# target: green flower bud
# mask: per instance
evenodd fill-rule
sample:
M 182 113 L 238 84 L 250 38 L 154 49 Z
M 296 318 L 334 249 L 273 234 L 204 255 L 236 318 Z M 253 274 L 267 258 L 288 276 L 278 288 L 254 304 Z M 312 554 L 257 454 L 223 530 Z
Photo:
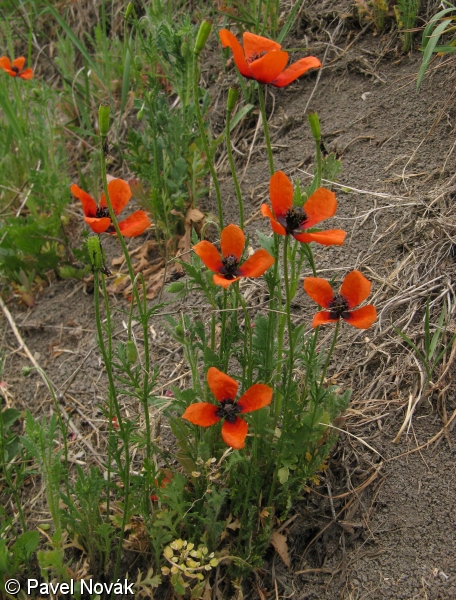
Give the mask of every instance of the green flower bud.
M 98 236 L 92 236 L 87 239 L 87 243 L 92 269 L 100 269 L 103 267 L 102 252 L 100 242 Z
M 173 282 L 166 288 L 166 292 L 173 294 L 177 294 L 181 292 L 185 289 L 185 283 L 183 282 Z
M 143 119 L 144 115 L 144 104 L 138 112 L 137 114 L 137 118 L 140 122 Z
M 128 19 L 131 14 L 133 11 L 133 3 L 131 2 L 130 1 L 125 12 L 125 19 Z
M 230 114 L 234 109 L 239 95 L 239 88 L 236 86 L 231 86 L 228 93 L 227 106 L 227 110 Z
M 176 336 L 179 338 L 183 338 L 185 334 L 184 330 L 181 325 L 177 325 L 175 329 Z
M 99 116 L 99 131 L 101 137 L 105 137 L 108 135 L 110 119 L 110 107 L 109 103 L 104 101 L 100 104 L 98 116 Z
M 188 40 L 183 40 L 181 44 L 180 53 L 181 51 L 181 56 L 185 58 L 187 56 L 189 49 L 189 45 L 187 41 Z
M 126 356 L 127 360 L 130 365 L 133 364 L 137 361 L 138 355 L 137 349 L 135 344 L 132 340 L 128 340 L 125 345 Z
M 200 54 L 204 47 L 210 34 L 212 27 L 212 22 L 204 20 L 201 24 L 196 40 L 194 48 L 194 52 L 197 56 Z
M 321 140 L 321 131 L 320 124 L 318 116 L 316 112 L 311 112 L 306 116 L 308 116 L 308 120 L 311 128 L 312 134 L 315 140 L 318 144 Z
M 33 369 L 30 367 L 25 367 L 25 365 L 22 369 L 22 375 L 23 377 L 27 377 L 29 376 Z

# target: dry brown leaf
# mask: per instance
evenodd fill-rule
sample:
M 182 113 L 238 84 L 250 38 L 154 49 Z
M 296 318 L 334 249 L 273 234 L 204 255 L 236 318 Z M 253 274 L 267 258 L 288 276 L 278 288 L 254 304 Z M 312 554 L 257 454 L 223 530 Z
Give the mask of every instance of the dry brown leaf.
M 195 208 L 189 208 L 186 214 L 185 221 L 189 224 L 194 223 L 198 223 L 203 220 L 205 216 L 199 209 Z
M 278 554 L 284 564 L 288 569 L 290 566 L 290 560 L 288 551 L 287 540 L 286 536 L 277 532 L 278 531 L 273 531 L 271 535 L 271 539 L 270 540 L 275 550 Z

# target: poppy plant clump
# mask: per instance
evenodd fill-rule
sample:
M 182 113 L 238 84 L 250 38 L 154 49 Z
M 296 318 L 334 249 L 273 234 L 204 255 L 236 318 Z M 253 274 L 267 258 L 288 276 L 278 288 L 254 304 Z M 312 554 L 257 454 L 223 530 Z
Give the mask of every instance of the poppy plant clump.
M 4 56 L 0 58 L 0 68 L 13 77 L 18 77 L 25 80 L 30 80 L 33 76 L 33 71 L 31 68 L 23 69 L 26 60 L 25 57 L 19 57 L 14 59 L 12 63 L 8 57 Z
M 262 204 L 261 211 L 264 216 L 270 219 L 271 226 L 274 232 L 280 235 L 291 235 L 297 240 L 305 243 L 316 242 L 323 245 L 342 245 L 346 236 L 346 231 L 336 229 L 318 232 L 309 232 L 305 231 L 322 221 L 335 215 L 337 207 L 337 201 L 334 193 L 325 188 L 321 187 L 314 192 L 302 207 L 293 207 L 293 185 L 285 173 L 278 171 L 270 178 L 270 196 L 274 215 L 267 204 Z
M 229 30 L 223 29 L 219 34 L 223 47 L 231 47 L 235 63 L 239 71 L 244 77 L 255 80 L 262 84 L 270 84 L 279 88 L 287 86 L 308 71 L 322 66 L 318 58 L 311 56 L 302 58 L 285 70 L 288 60 L 288 53 L 281 50 L 280 44 L 267 38 L 248 32 L 244 32 L 243 37 L 244 48 Z
M 233 283 L 243 277 L 250 277 L 254 278 L 259 277 L 274 264 L 275 260 L 266 250 L 262 249 L 257 251 L 242 264 L 240 264 L 245 245 L 245 236 L 242 230 L 234 224 L 230 224 L 221 231 L 221 255 L 215 246 L 207 241 L 203 241 L 195 245 L 193 249 L 207 267 L 214 272 L 213 280 L 215 284 L 226 288 Z
M 93 198 L 74 183 L 70 189 L 75 197 L 81 200 L 85 217 L 85 221 L 91 228 L 94 233 L 108 233 L 115 234 L 116 232 L 111 220 L 106 200 L 103 192 L 98 206 Z M 116 216 L 125 208 L 132 196 L 129 185 L 124 181 L 120 179 L 114 179 L 108 183 L 108 191 L 114 212 Z M 122 235 L 126 237 L 133 237 L 141 235 L 151 223 L 146 213 L 142 210 L 138 210 L 122 221 L 118 223 Z
M 227 445 L 235 449 L 240 449 L 244 448 L 248 427 L 248 423 L 237 415 L 254 411 L 267 406 L 271 403 L 273 392 L 272 388 L 264 384 L 254 384 L 245 392 L 237 402 L 235 400 L 239 384 L 233 379 L 216 368 L 211 366 L 207 374 L 207 379 L 210 390 L 219 403 L 218 406 L 210 403 L 200 402 L 190 405 L 185 411 L 182 417 L 194 424 L 205 427 L 211 426 L 223 420 L 221 433 L 224 441 Z
M 376 321 L 377 313 L 374 305 L 368 305 L 356 310 L 352 310 L 369 296 L 371 288 L 371 284 L 359 271 L 355 270 L 346 275 L 339 294 L 334 294 L 330 283 L 324 279 L 313 277 L 307 277 L 304 281 L 304 290 L 312 299 L 327 310 L 319 312 L 315 315 L 312 324 L 314 328 L 322 324 L 336 322 L 341 318 L 358 329 L 367 329 Z

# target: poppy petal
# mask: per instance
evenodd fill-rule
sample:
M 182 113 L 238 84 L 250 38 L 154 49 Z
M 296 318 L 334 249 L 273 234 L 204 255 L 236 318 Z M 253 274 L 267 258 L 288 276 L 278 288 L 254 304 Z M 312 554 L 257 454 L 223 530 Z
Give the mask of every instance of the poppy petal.
M 375 321 L 377 317 L 377 311 L 373 305 L 368 305 L 358 309 L 350 312 L 348 317 L 343 320 L 347 321 L 351 325 L 359 329 L 368 329 Z
M 329 308 L 330 303 L 334 298 L 334 292 L 329 282 L 324 279 L 316 277 L 306 277 L 303 286 L 305 291 L 313 301 L 314 300 L 320 307 Z
M 13 61 L 13 66 L 17 68 L 20 72 L 24 66 L 26 60 L 25 57 L 19 57 L 14 60 Z
M 274 232 L 280 235 L 287 235 L 286 229 L 281 224 L 276 221 L 268 205 L 264 204 L 261 207 L 261 209 L 262 215 L 269 218 L 271 226 Z
M 30 80 L 32 77 L 33 79 L 33 70 L 30 68 L 28 68 L 23 71 L 23 72 L 19 74 L 19 77 L 25 80 Z
M 109 217 L 96 218 L 89 217 L 85 217 L 85 221 L 91 228 L 94 233 L 102 233 L 106 231 L 110 226 L 112 222 Z
M 351 309 L 363 302 L 369 295 L 371 290 L 371 284 L 359 271 L 355 270 L 346 275 L 340 290 L 340 294 L 347 300 L 349 308 Z
M 284 70 L 288 61 L 288 53 L 283 51 L 274 51 L 266 54 L 260 58 L 250 63 L 249 68 L 255 80 L 262 84 L 267 84 L 276 79 L 280 73 Z
M 320 187 L 310 197 L 304 205 L 303 209 L 307 217 L 308 217 L 305 222 L 305 228 L 307 229 L 333 216 L 337 209 L 337 204 L 336 195 L 326 188 Z
M 271 84 L 276 87 L 282 88 L 288 85 L 305 73 L 311 69 L 321 68 L 321 63 L 319 59 L 312 56 L 311 56 L 300 59 L 289 67 L 278 76 Z
M 149 218 L 145 212 L 141 210 L 138 210 L 122 221 L 118 223 L 120 231 L 124 237 L 133 237 L 141 235 L 151 224 L 151 222 Z
M 75 183 L 69 188 L 73 195 L 81 201 L 83 208 L 84 215 L 87 217 L 95 217 L 96 215 L 97 206 L 95 200 L 88 194 L 80 188 Z
M 232 279 L 228 279 L 223 276 L 218 274 L 214 274 L 213 277 L 213 282 L 217 285 L 219 285 L 226 289 L 232 284 L 240 279 L 240 277 L 236 277 Z
M 108 184 L 108 192 L 114 212 L 117 215 L 123 210 L 131 198 L 132 197 L 132 193 L 128 183 L 121 179 L 113 179 Z M 103 191 L 100 202 L 100 207 L 106 207 L 107 205 L 105 196 Z
M 9 74 L 9 75 L 13 77 L 17 77 L 18 74 L 15 71 L 11 70 L 5 69 L 5 72 Z
M 209 387 L 212 393 L 217 400 L 220 401 L 228 399 L 234 400 L 236 396 L 238 388 L 238 383 L 226 374 L 220 371 L 215 367 L 210 367 L 207 373 L 207 379 Z
M 320 325 L 325 324 L 336 322 L 339 320 L 337 319 L 331 319 L 330 314 L 330 313 L 325 311 L 321 311 L 321 312 L 316 313 L 312 322 L 312 327 L 315 328 Z
M 273 210 L 276 217 L 285 216 L 288 210 L 292 208 L 293 198 L 293 185 L 289 178 L 282 171 L 278 171 L 271 177 L 270 182 L 269 191 Z
M 267 406 L 271 403 L 273 392 L 272 388 L 264 384 L 254 384 L 244 393 L 237 403 L 237 406 L 241 407 L 241 413 L 245 413 L 254 411 Z
M 243 37 L 243 45 L 246 61 L 248 61 L 264 52 L 268 53 L 274 51 L 280 51 L 282 46 L 278 43 L 267 38 L 248 32 L 244 32 Z
M 10 59 L 6 56 L 2 56 L 1 58 L 0 56 L 0 68 L 1 68 L 7 71 L 10 71 L 12 66 L 11 63 Z
M 249 78 L 253 78 L 245 58 L 244 51 L 241 45 L 235 36 L 229 31 L 223 28 L 219 33 L 223 48 L 230 47 L 233 53 L 234 60 L 237 67 L 239 71 L 243 76 Z
M 274 264 L 275 260 L 265 249 L 260 249 L 245 261 L 238 271 L 242 276 L 254 278 L 259 277 Z
M 188 406 L 181 418 L 183 418 L 194 424 L 206 427 L 213 425 L 221 420 L 216 414 L 218 407 L 212 404 L 204 402 L 198 402 Z
M 305 243 L 315 242 L 325 246 L 336 245 L 343 245 L 344 241 L 346 237 L 346 232 L 342 230 L 329 230 L 318 232 L 307 233 L 299 234 L 293 234 L 294 238 L 299 241 Z
M 239 261 L 244 250 L 245 242 L 245 236 L 241 228 L 233 224 L 230 224 L 221 231 L 221 250 L 223 257 L 234 256 Z
M 198 255 L 205 265 L 207 267 L 212 271 L 218 273 L 223 267 L 223 263 L 222 263 L 220 254 L 213 244 L 207 241 L 201 241 L 193 247 L 194 252 Z
M 237 417 L 234 423 L 230 423 L 225 420 L 222 426 L 222 437 L 225 443 L 232 448 L 240 450 L 245 447 L 245 439 L 247 434 L 248 428 L 247 422 L 242 419 Z

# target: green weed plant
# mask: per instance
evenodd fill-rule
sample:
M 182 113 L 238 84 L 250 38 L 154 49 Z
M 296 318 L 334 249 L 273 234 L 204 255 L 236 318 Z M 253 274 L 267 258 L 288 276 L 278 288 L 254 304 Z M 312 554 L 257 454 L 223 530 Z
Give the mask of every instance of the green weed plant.
M 162 584 L 171 584 L 178 596 L 206 598 L 216 569 L 222 568 L 228 575 L 226 591 L 261 565 L 272 536 L 327 463 L 338 418 L 348 406 L 351 393 L 332 384 L 327 374 L 341 329 L 341 319 L 364 330 L 376 320 L 373 306 L 355 307 L 369 296 L 370 284 L 358 271 L 347 276 L 339 293 L 318 276 L 312 243 L 342 245 L 346 233 L 319 227 L 321 221 L 335 214 L 336 195 L 321 186 L 323 178 L 333 180 L 341 166 L 333 156 L 322 157 L 320 123 L 315 112 L 308 116 L 316 154 L 314 179 L 307 187 L 275 169 L 261 77 L 251 84 L 259 101 L 270 176 L 270 196 L 274 214 L 267 203 L 261 209 L 273 231 L 244 234 L 244 207 L 233 158 L 229 158 L 237 196 L 240 226 L 228 223 L 215 165 L 218 146 L 230 143 L 231 129 L 251 108 L 247 105 L 236 112 L 238 90 L 229 90 L 225 134 L 214 140 L 207 122 L 211 99 L 200 86 L 199 60 L 212 29 L 206 20 L 197 32 L 188 19 L 174 20 L 159 0 L 154 0 L 139 19 L 131 4 L 127 8 L 123 58 L 139 87 L 135 105 L 143 128 L 130 133 L 126 158 L 144 186 L 143 200 L 164 246 L 182 232 L 182 217 L 206 192 L 207 178 L 211 177 L 217 204 L 215 223 L 222 251 L 192 230 L 193 253 L 182 265 L 187 277 L 167 288 L 179 298 L 204 297 L 204 315 L 193 317 L 183 312 L 164 315 L 170 335 L 180 344 L 191 375 L 188 386 L 171 386 L 172 397 L 158 394 L 159 370 L 151 360 L 150 326 L 164 310 L 164 304 L 148 305 L 144 276 L 134 273 L 130 255 L 114 208 L 119 202 L 108 186 L 106 146 L 109 136 L 112 73 L 97 63 L 49 1 L 45 5 L 71 41 L 60 40 L 61 56 L 73 64 L 75 48 L 86 60 L 81 86 L 80 126 L 88 131 L 90 113 L 82 114 L 93 98 L 88 67 L 108 81 L 105 103 L 99 109 L 98 157 L 100 174 L 106 205 L 99 204 L 86 219 L 92 230 L 86 249 L 94 279 L 94 317 L 108 391 L 99 406 L 106 420 L 106 459 L 101 470 L 97 465 L 84 471 L 68 462 L 68 424 L 50 381 L 43 374 L 54 402 L 52 418 L 37 420 L 28 412 L 20 445 L 41 477 L 53 527 L 36 554 L 44 581 L 67 581 L 71 562 L 64 545 L 73 542 L 87 558 L 90 569 L 115 582 L 125 571 L 122 560 L 127 543 L 137 540 L 142 552 L 148 552 L 148 573 L 137 575 L 136 590 L 152 590 Z M 51 220 L 49 205 L 60 223 L 68 192 L 68 180 L 54 176 L 63 166 L 65 157 L 51 156 L 42 149 L 43 173 L 34 175 L 30 215 L 37 220 Z M 108 270 L 100 242 L 100 224 L 121 244 L 132 286 L 130 308 L 119 312 L 113 309 L 107 287 Z M 0 545 L 0 573 L 12 576 L 36 549 L 36 532 L 27 532 L 24 520 L 22 533 Z M 3 410 L 1 424 L 2 473 L 19 512 L 22 503 L 9 466 L 18 453 L 12 427 L 19 415 Z M 282 40 L 293 20 L 287 20 L 278 34 L 279 2 L 255 1 L 255 31 L 260 34 L 268 28 Z M 312 319 L 297 320 L 291 308 L 301 286 L 321 308 Z M 253 278 L 267 293 L 263 310 L 249 304 L 246 278 Z M 5 155 L 22 162 L 10 149 L 14 134 L 18 145 L 26 134 L 23 121 L 13 125 L 12 115 L 3 124 L 11 139 Z M 175 438 L 166 446 L 157 434 L 153 417 L 166 418 Z M 103 22 L 88 42 L 101 55 L 109 47 Z M 43 122 L 54 148 L 59 146 L 51 117 Z M 127 323 L 125 339 L 119 342 L 113 335 L 121 318 Z M 328 344 L 322 346 L 321 329 L 324 324 L 334 327 Z M 32 157 L 32 138 L 25 140 L 24 155 Z M 63 254 L 66 245 L 55 235 L 49 236 Z M 262 59 L 262 41 L 251 63 Z M 16 265 L 27 277 L 26 260 Z M 9 104 L 25 101 L 11 93 Z M 303 281 L 303 270 L 313 273 Z M 16 251 L 12 241 L 6 250 Z

